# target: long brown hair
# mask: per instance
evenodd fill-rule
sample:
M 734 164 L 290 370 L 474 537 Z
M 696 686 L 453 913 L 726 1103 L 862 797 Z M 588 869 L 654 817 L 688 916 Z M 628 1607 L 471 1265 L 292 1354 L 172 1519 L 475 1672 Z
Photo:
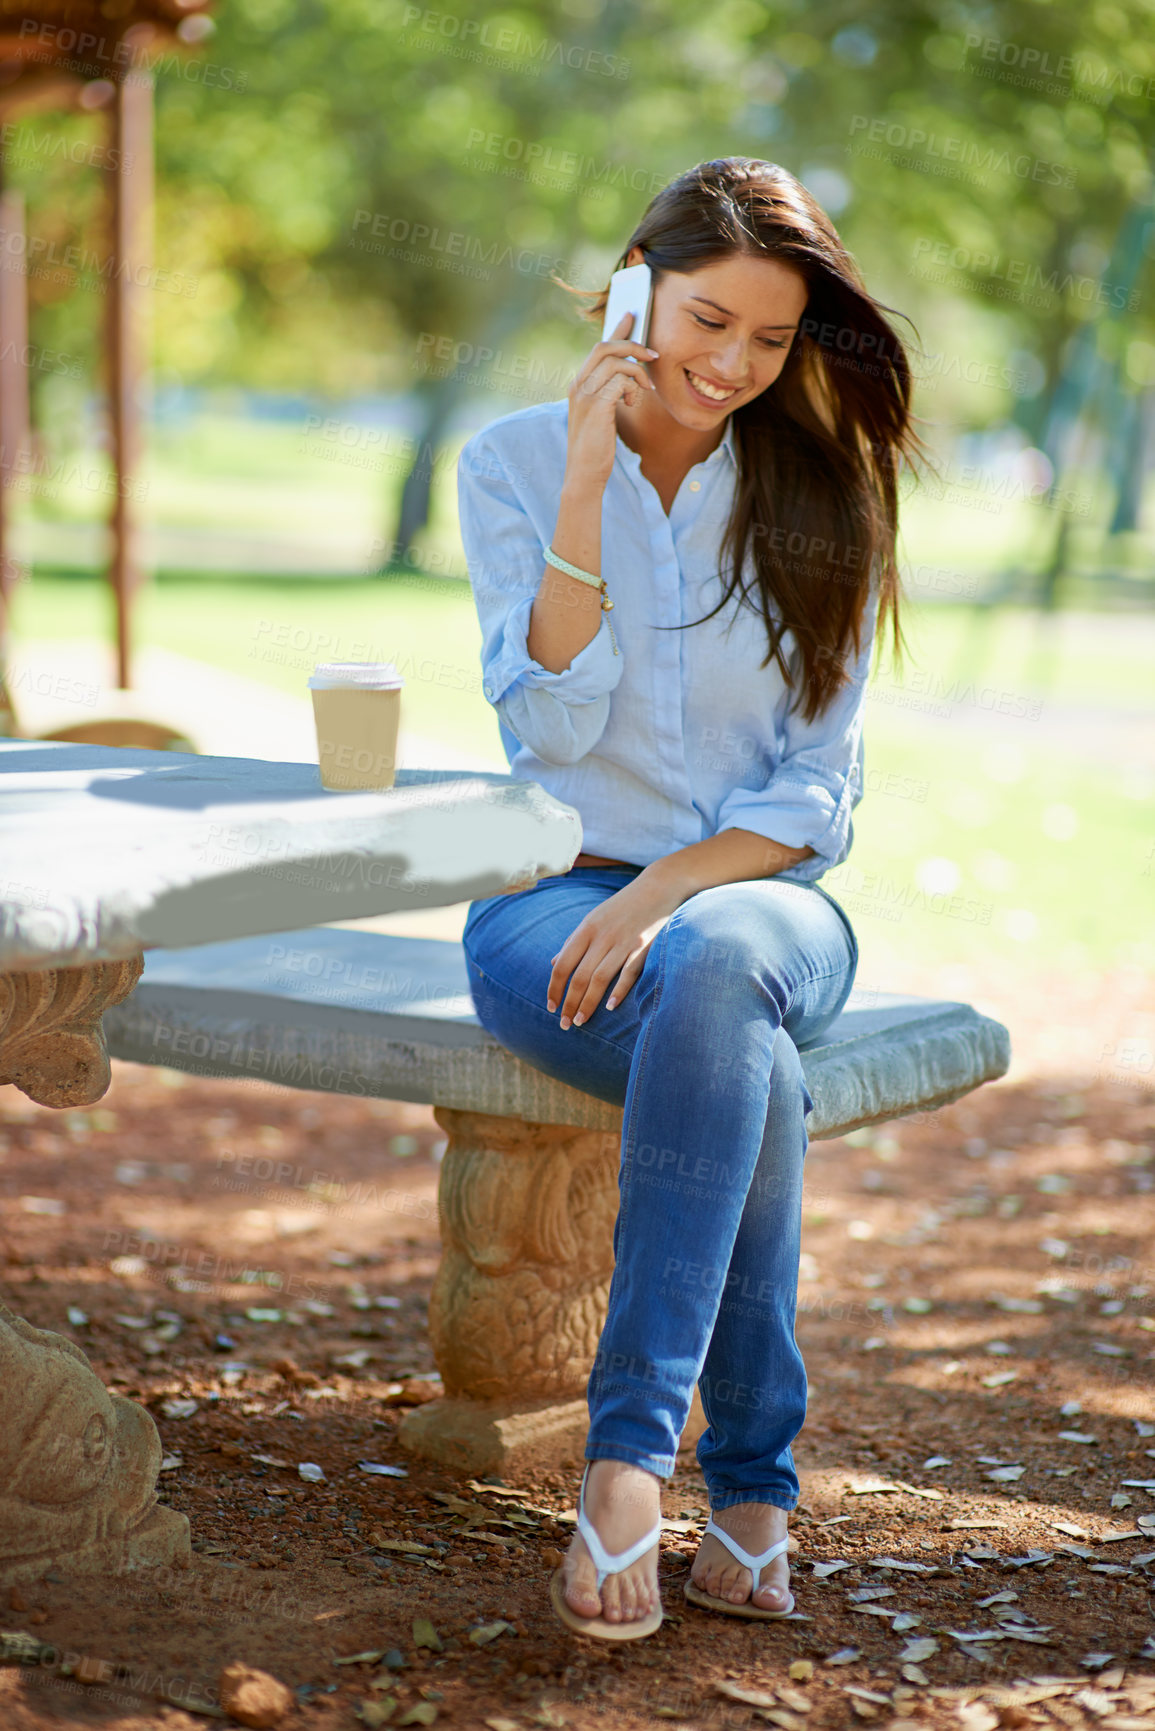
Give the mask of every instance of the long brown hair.
M 911 374 L 907 355 L 881 304 L 871 297 L 829 218 L 804 186 L 786 168 L 757 159 L 737 157 L 707 161 L 678 176 L 651 201 L 618 260 L 621 269 L 632 247 L 640 247 L 657 283 L 666 272 L 689 272 L 734 253 L 772 258 L 793 267 L 807 281 L 808 301 L 781 373 L 768 389 L 733 412 L 738 479 L 733 510 L 721 542 L 724 596 L 699 624 L 714 616 L 736 592 L 763 617 L 769 641 L 763 667 L 775 659 L 788 685 L 799 684 L 793 701 L 809 721 L 827 707 L 847 679 L 847 662 L 860 651 L 863 618 L 873 580 L 879 588 L 879 629 L 889 615 L 896 653 L 902 649 L 896 552 L 898 474 L 901 461 L 923 455 L 910 410 Z M 594 294 L 583 316 L 601 321 L 609 288 Z M 782 649 L 787 631 L 797 644 L 796 660 Z M 749 553 L 755 589 L 744 574 Z

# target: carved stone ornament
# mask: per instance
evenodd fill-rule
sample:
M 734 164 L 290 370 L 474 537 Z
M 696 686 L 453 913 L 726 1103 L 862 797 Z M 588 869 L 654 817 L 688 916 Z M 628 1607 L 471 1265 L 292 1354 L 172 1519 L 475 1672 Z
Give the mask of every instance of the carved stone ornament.
M 434 1116 L 450 1139 L 441 1167 L 439 1197 L 443 1254 L 431 1297 L 429 1320 L 432 1346 L 448 1395 L 487 1399 L 570 1399 L 584 1395 L 605 1314 L 613 1265 L 612 1235 L 618 1205 L 617 1178 L 620 1138 L 617 1134 L 529 1123 L 477 1113 L 436 1108 Z
M 129 996 L 143 970 L 143 954 L 126 959 L 77 967 L 0 974 L 0 1084 L 11 1083 L 40 1105 L 55 1108 L 84 1106 L 99 1100 L 108 1089 L 112 1074 L 100 1021 L 105 1010 Z
M 78 1573 L 113 1572 L 142 1567 L 187 1565 L 191 1557 L 187 1517 L 156 1503 L 156 1485 L 163 1452 L 156 1426 L 144 1406 L 106 1390 L 79 1347 L 56 1333 L 36 1329 L 0 1304 L 0 1385 L 6 1392 L 0 1447 L 0 1586 L 37 1579 L 49 1568 Z

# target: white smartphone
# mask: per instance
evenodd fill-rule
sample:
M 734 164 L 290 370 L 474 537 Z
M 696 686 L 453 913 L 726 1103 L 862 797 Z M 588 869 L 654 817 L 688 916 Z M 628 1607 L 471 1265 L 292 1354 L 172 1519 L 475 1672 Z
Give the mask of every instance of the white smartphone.
M 602 341 L 611 339 L 624 314 L 628 311 L 634 315 L 634 324 L 625 339 L 647 346 L 652 303 L 652 275 L 650 267 L 643 263 L 617 271 L 611 276 L 603 326 Z

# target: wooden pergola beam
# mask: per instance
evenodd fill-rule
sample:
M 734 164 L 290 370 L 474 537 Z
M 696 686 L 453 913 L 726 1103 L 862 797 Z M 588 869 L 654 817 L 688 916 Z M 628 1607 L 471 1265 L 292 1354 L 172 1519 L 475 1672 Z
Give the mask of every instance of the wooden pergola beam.
M 19 28 L 0 23 L 0 122 L 51 108 L 109 109 L 112 140 L 123 168 L 110 177 L 108 238 L 111 263 L 107 312 L 107 382 L 110 430 L 116 485 L 110 521 L 112 552 L 109 575 L 115 598 L 118 684 L 123 690 L 131 685 L 132 603 L 144 580 L 135 503 L 139 493 L 151 323 L 148 283 L 153 255 L 153 83 L 147 62 L 163 43 L 187 39 L 184 25 L 195 13 L 207 11 L 213 0 L 118 0 L 115 19 L 95 0 L 25 0 Z M 13 475 L 29 433 L 28 368 L 23 362 L 28 326 L 23 203 L 15 189 L 6 191 L 0 174 L 0 225 L 5 236 L 16 237 L 15 254 L 0 271 L 0 729 L 5 725 L 8 607 L 13 582 L 22 574 L 13 557 L 10 507 Z M 91 70 L 76 61 L 91 49 L 98 57 Z M 107 64 L 107 77 L 93 75 Z
M 142 427 L 150 350 L 151 308 L 145 283 L 152 258 L 153 163 L 153 87 L 150 75 L 140 71 L 130 80 L 120 80 L 112 110 L 112 146 L 121 169 L 110 177 L 113 268 L 109 285 L 108 336 L 110 435 L 116 482 L 111 518 L 112 540 L 111 581 L 115 599 L 117 642 L 117 684 L 124 690 L 131 685 L 132 614 L 135 597 L 145 578 L 140 553 L 140 524 L 136 508 L 143 450 Z

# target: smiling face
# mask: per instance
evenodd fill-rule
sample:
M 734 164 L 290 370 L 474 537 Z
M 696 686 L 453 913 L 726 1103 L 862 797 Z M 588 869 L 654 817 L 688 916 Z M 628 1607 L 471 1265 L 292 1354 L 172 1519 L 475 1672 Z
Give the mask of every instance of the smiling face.
M 648 345 L 658 351 L 658 359 L 647 363 L 647 370 L 657 389 L 641 406 L 653 412 L 659 405 L 685 430 L 703 433 L 718 429 L 729 414 L 767 389 L 780 374 L 809 295 L 802 273 L 783 263 L 766 257 L 735 254 L 687 273 L 666 272 L 655 286 Z M 644 262 L 640 248 L 633 247 L 627 256 L 627 264 Z

